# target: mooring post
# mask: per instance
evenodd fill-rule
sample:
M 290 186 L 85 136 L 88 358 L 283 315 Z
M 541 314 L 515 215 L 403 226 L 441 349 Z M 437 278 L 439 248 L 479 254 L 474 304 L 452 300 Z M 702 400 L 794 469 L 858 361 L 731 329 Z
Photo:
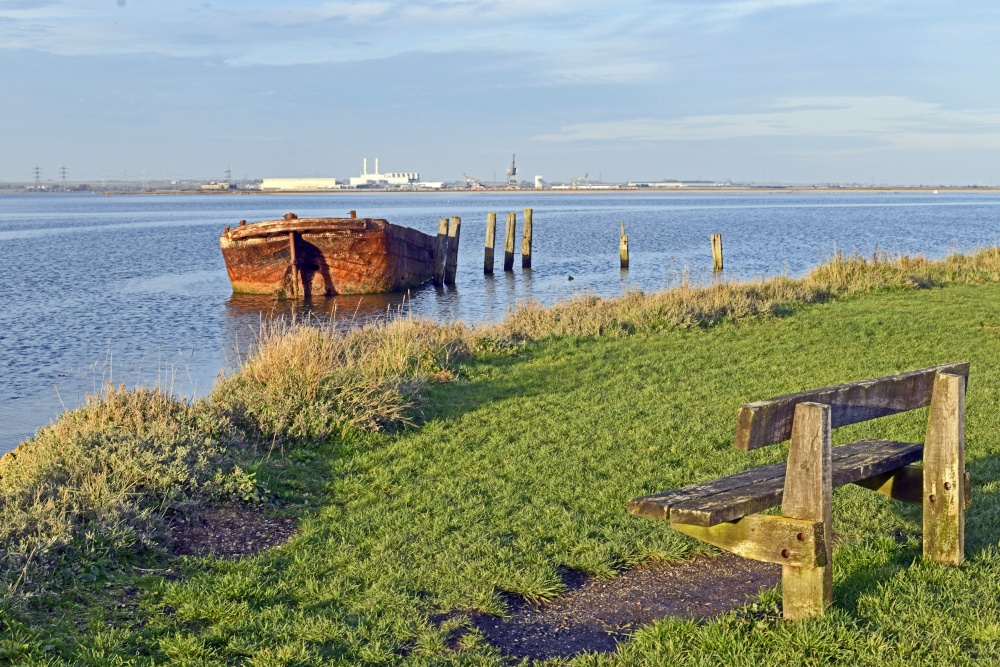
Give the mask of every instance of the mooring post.
M 461 219 L 457 216 L 453 216 L 450 220 L 450 224 L 448 228 L 448 255 L 445 272 L 445 279 L 444 281 L 446 285 L 455 285 L 456 281 L 456 276 L 460 234 Z
M 533 210 L 529 208 L 525 209 L 523 226 L 522 249 L 522 268 L 531 268 L 532 242 L 532 226 Z
M 490 212 L 487 217 L 487 222 L 485 243 L 484 264 L 484 274 L 491 275 L 494 271 L 494 256 L 495 242 L 496 220 L 496 213 Z
M 722 239 L 721 234 L 712 234 L 711 237 L 713 261 L 713 272 L 719 272 L 723 270 L 723 262 Z
M 620 250 L 620 265 L 622 269 L 627 269 L 629 266 L 629 259 L 628 238 L 625 233 L 624 222 L 623 220 L 621 223 Z
M 435 286 L 442 286 L 444 283 L 448 250 L 448 220 L 440 217 L 434 255 L 434 264 L 435 262 L 433 282 Z
M 509 212 L 506 219 L 505 242 L 504 272 L 513 271 L 515 238 L 516 230 L 516 214 L 513 212 Z

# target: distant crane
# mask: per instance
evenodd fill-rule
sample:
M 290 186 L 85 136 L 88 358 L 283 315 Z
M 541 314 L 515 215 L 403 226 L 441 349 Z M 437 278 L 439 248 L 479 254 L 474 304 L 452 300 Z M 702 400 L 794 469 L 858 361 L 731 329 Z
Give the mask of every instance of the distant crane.
M 512 161 L 507 170 L 507 188 L 512 189 L 517 189 L 518 185 L 516 163 L 516 154 L 512 154 Z
M 573 177 L 571 180 L 571 187 L 576 188 L 580 186 L 585 184 L 589 184 L 589 173 L 585 173 L 583 176 L 577 177 Z
M 463 176 L 465 180 L 465 187 L 476 190 L 483 189 L 482 181 L 483 179 L 476 177 L 472 177 L 468 175 L 463 173 Z

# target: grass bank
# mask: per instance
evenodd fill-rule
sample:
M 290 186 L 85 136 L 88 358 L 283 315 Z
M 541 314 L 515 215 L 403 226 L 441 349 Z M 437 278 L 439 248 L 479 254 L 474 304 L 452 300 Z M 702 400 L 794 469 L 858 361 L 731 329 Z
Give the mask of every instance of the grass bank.
M 610 578 L 623 567 L 656 559 L 676 562 L 706 549 L 663 526 L 625 514 L 627 498 L 737 471 L 785 456 L 780 447 L 747 454 L 731 450 L 733 415 L 741 403 L 787 392 L 960 359 L 973 362 L 968 403 L 968 466 L 974 477 L 974 507 L 968 518 L 969 563 L 958 570 L 919 564 L 919 512 L 853 487 L 835 493 L 835 530 L 847 538 L 835 553 L 835 612 L 823 620 L 783 625 L 774 614 L 775 592 L 763 595 L 754 614 L 734 614 L 706 623 L 664 620 L 640 631 L 615 654 L 578 657 L 578 664 L 785 664 L 841 662 L 892 664 L 987 663 L 1000 648 L 1000 499 L 996 498 L 1000 335 L 1000 250 L 935 262 L 920 259 L 838 257 L 803 279 L 677 287 L 669 292 L 601 300 L 583 296 L 551 309 L 526 304 L 500 325 L 475 329 L 404 320 L 343 335 L 309 328 L 266 332 L 259 350 L 205 400 L 189 406 L 152 391 L 108 391 L 0 461 L 3 492 L 0 537 L 8 545 L 0 654 L 12 662 L 43 664 L 501 664 L 501 659 L 470 624 L 472 613 L 504 614 L 506 593 L 543 601 L 562 592 L 564 567 Z M 235 562 L 205 558 L 170 559 L 161 552 L 177 517 L 223 498 L 253 501 L 300 518 L 300 533 L 281 548 Z M 909 414 L 837 431 L 838 442 L 867 435 L 921 438 L 925 414 Z M 455 628 L 468 630 L 456 644 Z

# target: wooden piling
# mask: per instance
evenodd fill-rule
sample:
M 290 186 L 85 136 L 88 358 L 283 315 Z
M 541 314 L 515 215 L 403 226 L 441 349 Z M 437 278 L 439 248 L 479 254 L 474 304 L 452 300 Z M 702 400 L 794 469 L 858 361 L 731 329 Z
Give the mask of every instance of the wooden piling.
M 533 211 L 533 209 L 525 209 L 523 226 L 522 249 L 522 268 L 531 268 Z
M 484 274 L 488 275 L 492 275 L 494 271 L 494 254 L 495 242 L 496 220 L 496 213 L 490 212 L 487 217 L 487 222 L 485 243 L 484 264 Z
M 627 269 L 629 266 L 629 259 L 628 238 L 625 233 L 624 224 L 624 220 L 621 223 L 620 252 L 620 265 L 622 269 Z
M 713 261 L 713 272 L 719 272 L 723 270 L 723 262 L 722 239 L 721 234 L 712 234 L 711 237 Z
M 457 268 L 460 235 L 461 219 L 457 216 L 451 217 L 448 229 L 448 244 L 447 261 L 445 271 L 445 279 L 444 281 L 446 285 L 455 285 Z
M 440 217 L 434 255 L 434 261 L 435 263 L 433 281 L 434 285 L 441 287 L 444 283 L 448 251 L 448 220 Z
M 505 242 L 504 271 L 513 271 L 516 225 L 516 214 L 513 212 L 509 212 L 506 219 Z
M 296 235 L 294 231 L 289 233 L 290 266 L 291 282 L 291 295 L 293 299 L 297 296 L 298 286 L 298 270 L 296 252 Z

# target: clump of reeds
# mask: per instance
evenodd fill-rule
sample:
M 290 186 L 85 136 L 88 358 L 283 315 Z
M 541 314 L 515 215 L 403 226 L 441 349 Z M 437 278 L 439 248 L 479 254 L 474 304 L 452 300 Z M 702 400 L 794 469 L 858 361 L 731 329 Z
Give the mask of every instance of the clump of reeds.
M 471 353 L 470 329 L 462 324 L 444 325 L 410 317 L 397 317 L 385 322 L 369 324 L 346 332 L 319 324 L 291 324 L 280 320 L 263 326 L 252 353 L 212 391 L 211 401 L 232 414 L 258 437 L 317 440 L 341 435 L 347 430 L 376 431 L 410 422 L 408 410 L 425 381 L 448 373 L 450 363 Z

